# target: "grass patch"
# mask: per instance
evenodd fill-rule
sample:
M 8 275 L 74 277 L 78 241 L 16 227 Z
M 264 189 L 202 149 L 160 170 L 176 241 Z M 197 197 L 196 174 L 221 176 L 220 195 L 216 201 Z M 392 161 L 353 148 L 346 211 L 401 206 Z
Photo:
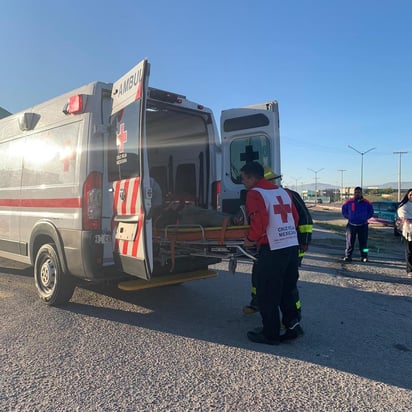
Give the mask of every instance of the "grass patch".
M 338 225 L 340 224 L 331 223 L 327 223 L 315 220 L 314 222 L 314 226 L 319 228 L 331 231 L 334 233 L 344 235 L 346 231 L 346 226 Z

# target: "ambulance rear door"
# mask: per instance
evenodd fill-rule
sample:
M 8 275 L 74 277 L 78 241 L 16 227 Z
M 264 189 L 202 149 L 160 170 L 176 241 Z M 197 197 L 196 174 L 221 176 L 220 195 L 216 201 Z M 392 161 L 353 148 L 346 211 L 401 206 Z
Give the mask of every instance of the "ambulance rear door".
M 113 194 L 113 253 L 114 259 L 120 270 L 128 274 L 145 279 L 150 279 L 153 268 L 152 227 L 150 218 L 151 196 L 150 182 L 147 158 L 145 122 L 146 101 L 149 73 L 149 64 L 147 60 L 143 60 L 121 78 L 114 83 L 112 91 L 113 104 L 110 129 L 108 161 L 109 180 L 112 184 L 111 190 Z
M 280 174 L 280 145 L 278 105 L 276 101 L 272 101 L 241 108 L 222 111 L 220 126 L 222 149 L 222 174 L 220 198 L 222 212 L 235 213 L 239 210 L 239 206 L 244 203 L 246 193 L 240 178 L 240 170 L 244 164 L 253 161 L 257 161 L 263 165 L 271 168 L 276 174 Z

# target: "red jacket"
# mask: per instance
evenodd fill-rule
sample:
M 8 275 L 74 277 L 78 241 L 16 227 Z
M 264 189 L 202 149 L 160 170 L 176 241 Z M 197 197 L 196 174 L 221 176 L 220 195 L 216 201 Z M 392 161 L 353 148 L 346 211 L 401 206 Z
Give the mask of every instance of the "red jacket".
M 246 198 L 246 209 L 249 217 L 250 225 L 247 237 L 249 241 L 256 241 L 258 247 L 264 244 L 268 244 L 268 239 L 266 235 L 266 230 L 269 223 L 269 218 L 265 203 L 263 198 L 259 192 L 255 190 L 248 190 Z M 263 178 L 253 187 L 265 189 L 276 189 L 280 187 L 269 181 Z M 295 227 L 297 227 L 299 220 L 299 216 L 296 208 L 292 200 L 290 193 L 285 189 L 291 199 L 292 213 L 295 223 Z

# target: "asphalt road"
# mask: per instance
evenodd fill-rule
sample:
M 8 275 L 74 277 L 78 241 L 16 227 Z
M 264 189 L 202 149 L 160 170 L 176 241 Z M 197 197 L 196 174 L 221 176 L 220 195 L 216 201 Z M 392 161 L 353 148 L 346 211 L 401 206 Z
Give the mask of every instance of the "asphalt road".
M 258 345 L 247 340 L 245 332 L 260 325 L 260 315 L 243 315 L 241 307 L 249 301 L 250 285 L 250 265 L 241 263 L 235 276 L 226 272 L 227 264 L 219 264 L 219 277 L 180 285 L 126 293 L 113 288 L 77 288 L 71 303 L 61 308 L 47 307 L 37 299 L 30 269 L 0 259 L 0 411 L 410 411 L 412 402 L 412 280 L 406 277 L 400 247 L 398 255 L 371 254 L 369 263 L 341 264 L 342 249 L 332 248 L 338 238 L 333 233 L 317 230 L 301 271 L 300 287 L 305 335 L 293 343 L 276 346 Z

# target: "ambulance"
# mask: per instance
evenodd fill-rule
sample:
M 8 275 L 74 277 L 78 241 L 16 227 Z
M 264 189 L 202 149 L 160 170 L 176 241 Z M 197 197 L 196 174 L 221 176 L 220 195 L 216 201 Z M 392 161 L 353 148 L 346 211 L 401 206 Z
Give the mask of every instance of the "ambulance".
M 41 300 L 49 305 L 59 305 L 69 301 L 79 280 L 94 282 L 113 280 L 136 279 L 142 288 L 181 282 L 212 276 L 208 266 L 219 261 L 219 257 L 191 255 L 190 248 L 181 250 L 172 267 L 169 259 L 159 256 L 159 248 L 154 235 L 154 221 L 152 211 L 152 178 L 160 185 L 164 200 L 180 198 L 189 199 L 198 207 L 232 214 L 237 212 L 244 193 L 239 170 L 247 161 L 256 160 L 280 173 L 279 121 L 277 101 L 222 112 L 219 132 L 211 110 L 189 100 L 183 95 L 148 87 L 150 66 L 146 58 L 114 83 L 94 82 L 21 112 L 0 119 L 0 256 L 33 266 L 36 289 Z

